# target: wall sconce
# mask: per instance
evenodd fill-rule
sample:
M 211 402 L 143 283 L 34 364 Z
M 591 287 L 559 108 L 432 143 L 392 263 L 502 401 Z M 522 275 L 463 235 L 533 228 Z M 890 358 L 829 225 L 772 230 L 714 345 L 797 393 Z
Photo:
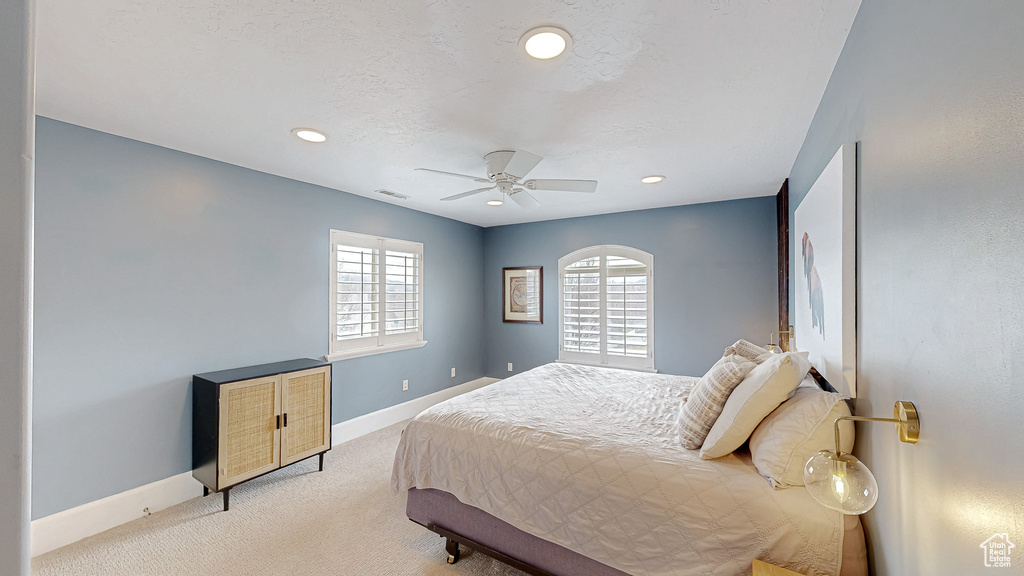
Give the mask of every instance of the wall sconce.
M 851 416 L 837 418 L 834 423 L 835 451 L 823 449 L 805 463 L 804 479 L 807 489 L 818 502 L 831 509 L 850 515 L 863 514 L 872 508 L 877 500 L 877 484 L 870 470 L 851 454 L 844 454 L 841 450 L 839 422 L 843 420 L 895 423 L 900 442 L 917 443 L 920 430 L 919 417 L 913 402 L 897 401 L 894 407 L 894 418 L 878 418 Z
M 780 345 L 781 343 L 781 334 L 788 334 L 790 338 L 795 338 L 795 332 L 794 327 L 790 324 L 789 330 L 781 331 L 774 331 L 770 333 L 770 342 L 766 346 L 767 349 L 772 352 L 776 352 L 776 348 L 780 353 L 782 350 Z M 775 335 L 779 335 L 779 343 L 776 345 L 775 339 Z

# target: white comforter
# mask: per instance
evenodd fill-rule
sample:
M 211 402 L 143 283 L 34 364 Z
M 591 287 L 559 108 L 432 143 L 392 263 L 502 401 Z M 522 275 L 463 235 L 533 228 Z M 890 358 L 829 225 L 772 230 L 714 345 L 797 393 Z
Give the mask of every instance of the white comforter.
M 843 535 L 842 516 L 822 508 L 802 487 L 774 491 L 745 457 L 738 454 L 707 462 L 680 445 L 675 425 L 678 408 L 696 379 L 564 364 L 549 364 L 444 402 L 421 413 L 408 426 L 398 447 L 391 486 L 397 492 L 411 487 L 440 489 L 525 531 L 633 575 L 749 575 L 753 557 L 780 564 L 810 575 L 839 574 Z

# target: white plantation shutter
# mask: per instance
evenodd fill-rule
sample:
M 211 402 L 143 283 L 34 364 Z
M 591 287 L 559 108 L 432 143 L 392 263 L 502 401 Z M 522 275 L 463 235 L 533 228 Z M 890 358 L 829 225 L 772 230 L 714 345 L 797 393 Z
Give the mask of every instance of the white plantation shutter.
M 360 337 L 376 337 L 379 331 L 379 302 L 378 277 L 379 255 L 376 249 L 338 244 L 336 247 L 337 261 L 336 271 L 337 275 L 336 290 L 337 297 L 336 312 L 336 328 L 335 335 L 337 339 L 346 339 Z
M 647 266 L 635 260 L 619 256 L 609 255 L 606 259 L 606 311 L 605 320 L 607 339 L 607 354 L 614 355 L 636 357 L 647 357 Z
M 332 230 L 331 235 L 332 312 L 330 350 L 328 358 L 332 360 L 382 352 L 425 344 L 422 338 L 423 258 L 423 245 L 418 243 Z
M 562 303 L 563 349 L 578 352 L 600 353 L 600 281 L 599 258 L 581 259 L 562 269 Z
M 577 251 L 559 259 L 560 287 L 560 326 L 561 338 L 559 360 L 573 362 L 653 371 L 653 255 L 625 246 L 595 246 Z
M 420 324 L 420 301 L 419 297 L 420 253 L 385 250 L 385 335 L 393 335 L 418 332 Z

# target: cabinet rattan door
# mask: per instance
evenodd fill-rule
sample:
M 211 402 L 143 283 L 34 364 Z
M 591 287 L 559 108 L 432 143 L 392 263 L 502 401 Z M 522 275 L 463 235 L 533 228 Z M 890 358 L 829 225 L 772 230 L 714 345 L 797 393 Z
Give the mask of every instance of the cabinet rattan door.
M 282 409 L 287 416 L 286 425 L 282 427 L 281 443 L 282 465 L 286 465 L 324 451 L 330 448 L 330 436 L 331 366 L 316 368 L 282 375 Z
M 280 432 L 277 426 L 281 403 L 281 378 L 277 376 L 268 377 L 225 384 L 220 387 L 220 430 L 218 464 L 218 490 L 222 489 L 280 467 Z

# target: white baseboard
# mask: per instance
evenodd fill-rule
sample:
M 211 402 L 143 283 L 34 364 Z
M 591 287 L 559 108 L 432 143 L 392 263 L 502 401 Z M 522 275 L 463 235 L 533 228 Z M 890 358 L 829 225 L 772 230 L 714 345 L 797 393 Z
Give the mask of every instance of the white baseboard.
M 147 515 L 167 508 L 202 495 L 202 485 L 192 477 L 191 472 L 186 472 L 88 503 L 32 521 L 31 526 L 31 553 L 34 557 Z
M 495 378 L 483 377 L 424 396 L 339 423 L 332 426 L 332 445 L 336 445 L 414 417 L 424 410 L 436 404 L 459 395 L 493 383 L 500 379 Z
M 31 553 L 33 557 L 46 553 L 144 516 L 170 507 L 202 495 L 202 485 L 194 479 L 189 471 L 38 519 L 31 522 Z M 332 426 L 332 447 L 413 417 L 430 406 L 459 395 L 495 382 L 500 379 L 484 377 L 339 423 Z

